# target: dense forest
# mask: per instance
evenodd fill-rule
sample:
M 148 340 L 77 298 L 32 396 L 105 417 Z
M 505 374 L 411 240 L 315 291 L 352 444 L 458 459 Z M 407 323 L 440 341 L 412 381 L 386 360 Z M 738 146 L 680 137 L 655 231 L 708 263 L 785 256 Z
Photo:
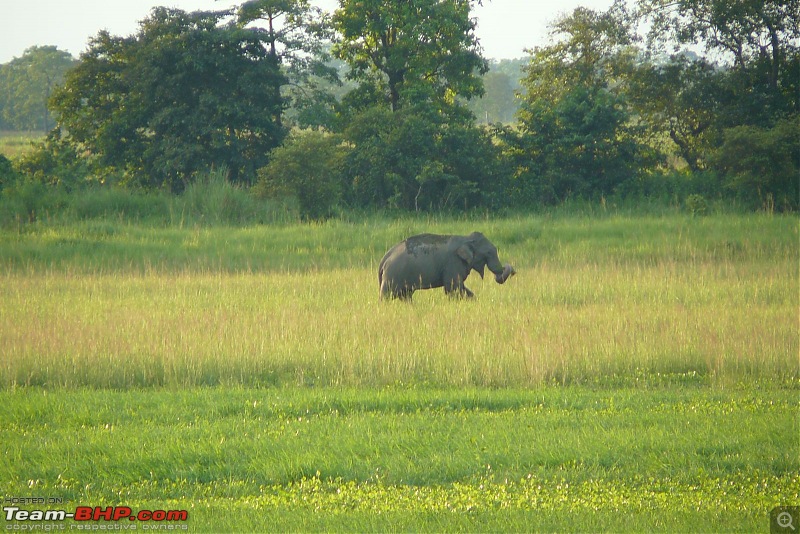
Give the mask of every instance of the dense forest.
M 770 211 L 797 210 L 800 196 L 800 0 L 641 0 L 633 4 L 618 0 L 606 13 L 578 8 L 551 23 L 550 41 L 517 60 L 488 61 L 475 34 L 474 0 L 395 2 L 387 0 L 341 0 L 333 13 L 322 12 L 305 0 L 251 0 L 230 11 L 192 12 L 156 7 L 134 35 L 122 37 L 100 31 L 78 59 L 51 46 L 34 47 L 0 68 L 0 129 L 47 131 L 45 139 L 19 157 L 0 157 L 0 221 L 37 219 L 37 199 L 59 194 L 60 202 L 101 190 L 126 191 L 135 195 L 184 196 L 213 176 L 257 202 L 290 202 L 304 219 L 322 218 L 350 209 L 453 212 L 474 209 L 534 209 L 576 200 L 591 202 L 666 202 L 701 212 L 714 201 Z

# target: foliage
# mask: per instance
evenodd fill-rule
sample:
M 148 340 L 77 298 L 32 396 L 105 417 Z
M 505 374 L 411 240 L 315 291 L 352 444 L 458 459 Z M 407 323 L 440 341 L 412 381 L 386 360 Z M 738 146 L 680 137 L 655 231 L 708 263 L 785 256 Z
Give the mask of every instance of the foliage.
M 338 206 L 342 197 L 342 168 L 346 150 L 338 136 L 330 135 L 315 131 L 294 132 L 282 146 L 274 150 L 269 164 L 258 171 L 259 181 L 253 191 L 257 196 L 276 198 L 290 196 L 297 199 L 301 217 L 308 219 L 321 219 L 330 216 Z
M 287 108 L 291 108 L 294 117 L 301 126 L 327 126 L 330 122 L 329 114 L 335 100 L 327 90 L 330 84 L 339 84 L 338 71 L 329 64 L 330 57 L 328 43 L 333 37 L 328 18 L 319 7 L 312 6 L 308 0 L 247 0 L 239 7 L 236 14 L 239 26 L 250 27 L 259 22 L 265 22 L 264 42 L 270 58 L 280 65 L 286 80 L 272 78 L 276 92 L 280 90 Z M 282 122 L 282 115 L 276 115 L 276 122 Z
M 0 190 L 1 192 L 5 185 L 14 181 L 18 178 L 17 174 L 13 166 L 11 161 L 7 158 L 4 155 L 0 154 Z
M 645 126 L 646 135 L 650 145 L 657 149 L 667 137 L 675 146 L 679 155 L 692 172 L 699 172 L 705 167 L 709 152 L 713 146 L 717 117 L 726 94 L 723 77 L 714 66 L 701 59 L 694 60 L 684 55 L 675 55 L 662 64 L 644 63 L 637 68 L 632 78 L 629 93 L 629 101 L 633 109 Z
M 639 6 L 640 13 L 651 22 L 650 40 L 661 44 L 670 38 L 679 44 L 703 44 L 708 49 L 730 54 L 733 58 L 733 67 L 742 73 L 759 69 L 762 62 L 766 67 L 764 71 L 766 85 L 776 90 L 784 82 L 797 83 L 786 78 L 787 59 L 791 53 L 797 53 L 796 39 L 800 36 L 800 2 L 796 0 L 739 0 L 733 3 L 723 0 L 643 0 Z
M 701 123 L 711 122 L 712 130 L 719 141 L 723 129 L 746 125 L 771 128 L 777 120 L 800 112 L 800 50 L 796 44 L 800 33 L 800 2 L 796 0 L 739 0 L 733 3 L 720 0 L 645 0 L 639 4 L 639 17 L 650 25 L 649 37 L 652 50 L 661 51 L 668 42 L 677 45 L 703 45 L 709 53 L 727 60 L 711 74 L 707 68 L 695 69 L 694 75 L 687 79 L 689 92 L 695 92 L 691 85 L 708 83 L 710 73 L 717 87 L 704 97 L 706 105 L 693 96 L 694 109 L 701 112 Z M 710 60 L 702 60 L 697 65 L 710 64 Z
M 756 126 L 742 126 L 726 129 L 723 133 L 723 142 L 712 155 L 712 165 L 726 177 L 726 185 L 743 198 L 758 202 L 757 207 L 762 207 L 770 211 L 776 208 L 782 210 L 796 210 L 800 201 L 800 123 L 800 115 L 793 118 L 779 122 L 772 128 L 760 128 Z
M 350 146 L 345 165 L 346 199 L 351 205 L 410 210 L 447 210 L 484 204 L 498 188 L 499 156 L 487 134 L 474 126 L 474 116 L 462 102 L 484 93 L 480 75 L 486 72 L 487 64 L 480 54 L 474 31 L 476 22 L 469 17 L 472 1 L 442 2 L 427 0 L 410 5 L 380 0 L 358 2 L 343 1 L 332 19 L 341 38 L 332 51 L 351 68 L 346 76 L 360 85 L 344 96 L 339 107 L 338 129 Z
M 7 129 L 49 131 L 54 124 L 48 104 L 50 95 L 63 81 L 66 72 L 77 63 L 68 52 L 59 50 L 53 46 L 36 46 L 25 50 L 22 57 L 14 59 L 8 63 L 0 66 L 0 125 Z
M 405 106 L 429 102 L 436 107 L 449 106 L 456 96 L 470 97 L 482 94 L 482 84 L 478 74 L 486 73 L 487 67 L 478 50 L 478 42 L 474 33 L 476 21 L 469 16 L 473 0 L 459 0 L 448 2 L 424 0 L 413 3 L 401 3 L 383 0 L 343 0 L 333 19 L 342 40 L 334 45 L 334 53 L 351 67 L 349 77 L 376 89 L 383 96 L 376 104 L 385 104 L 394 112 Z
M 487 132 L 472 125 L 453 121 L 445 124 L 440 116 L 425 109 L 403 109 L 393 113 L 385 108 L 373 107 L 352 118 L 343 136 L 352 146 L 346 158 L 345 175 L 352 188 L 351 204 L 359 207 L 376 206 L 418 211 L 423 210 L 452 210 L 490 204 L 503 188 L 503 175 L 497 150 Z
M 598 198 L 611 195 L 622 182 L 633 179 L 636 144 L 622 132 L 627 117 L 614 95 L 597 88 L 584 88 L 576 87 L 553 103 L 538 99 L 523 105 L 520 114 L 524 127 L 515 143 L 522 163 L 513 182 L 521 196 L 527 200 L 544 204 L 557 204 L 573 196 L 581 198 Z M 532 161 L 527 167 L 525 161 Z
M 275 61 L 262 46 L 265 37 L 260 31 L 219 24 L 224 13 L 189 13 L 157 7 L 133 37 L 117 38 L 103 31 L 96 37 L 76 68 L 69 72 L 64 87 L 55 93 L 52 100 L 68 143 L 90 152 L 94 168 L 123 173 L 125 183 L 181 191 L 197 173 L 215 165 L 226 165 L 232 181 L 245 183 L 253 179 L 256 169 L 264 164 L 270 149 L 280 142 L 283 132 L 278 121 L 283 102 L 276 88 L 276 80 L 282 79 Z
M 611 195 L 621 183 L 632 179 L 642 166 L 636 166 L 639 146 L 629 126 L 630 116 L 621 88 L 631 66 L 629 31 L 621 19 L 581 8 L 554 24 L 554 30 L 564 38 L 553 46 L 533 50 L 521 87 L 525 90 L 518 116 L 518 131 L 506 131 L 505 138 L 516 169 L 512 187 L 516 194 L 524 203 L 558 204 L 571 197 L 596 198 Z
M 231 11 L 189 13 L 159 7 L 132 37 L 120 38 L 101 32 L 51 100 L 51 110 L 60 114 L 60 124 L 43 144 L 25 154 L 8 150 L 20 179 L 54 187 L 53 197 L 79 193 L 88 184 L 180 193 L 197 180 L 222 169 L 236 199 L 256 180 L 258 169 L 271 169 L 257 189 L 268 214 L 241 207 L 255 219 L 282 220 L 298 208 L 304 218 L 324 217 L 337 210 L 357 208 L 426 211 L 540 207 L 560 204 L 627 205 L 638 202 L 688 210 L 687 197 L 701 195 L 713 210 L 725 202 L 752 209 L 789 210 L 798 208 L 796 141 L 800 71 L 798 2 L 691 0 L 644 0 L 632 11 L 620 0 L 603 13 L 580 7 L 553 22 L 550 44 L 530 51 L 528 58 L 490 63 L 481 57 L 471 10 L 475 0 L 416 2 L 414 6 L 381 0 L 343 1 L 331 17 L 305 0 L 247 0 Z M 322 130 L 338 147 L 314 155 L 310 141 L 294 136 L 275 155 L 315 169 L 308 174 L 283 172 L 269 163 L 290 125 Z M 70 200 L 54 202 L 33 218 L 15 193 L 6 197 L 5 221 L 34 220 L 72 205 Z M 50 59 L 64 54 L 46 47 L 26 51 L 25 62 L 37 73 L 37 87 L 49 84 Z M 0 83 L 13 81 L 6 98 L 25 88 L 20 77 L 2 76 L 19 70 L 16 60 L 0 69 Z M 180 220 L 207 221 L 201 202 L 182 203 Z M 635 28 L 650 28 L 646 49 Z M 297 201 L 296 207 L 274 202 L 276 196 Z M 185 212 L 192 205 L 203 211 L 196 215 Z M 194 194 L 169 202 L 175 207 Z M 19 184 L 18 192 L 38 189 Z
M 18 158 L 15 164 L 18 172 L 24 180 L 59 187 L 69 191 L 77 188 L 91 180 L 87 162 L 78 152 L 75 146 L 65 141 L 60 135 L 59 130 L 55 129 L 42 141 L 34 144 L 34 148 Z

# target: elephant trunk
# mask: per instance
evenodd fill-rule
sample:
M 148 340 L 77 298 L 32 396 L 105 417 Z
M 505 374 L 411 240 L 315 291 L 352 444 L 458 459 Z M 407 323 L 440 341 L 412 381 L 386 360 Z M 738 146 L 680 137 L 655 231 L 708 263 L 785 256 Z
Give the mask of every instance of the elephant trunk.
M 510 264 L 506 263 L 501 273 L 495 273 L 495 279 L 498 284 L 502 284 L 506 282 L 505 281 L 516 273 L 514 269 Z
M 516 273 L 512 266 L 508 263 L 504 265 L 502 264 L 496 254 L 488 260 L 487 265 L 494 274 L 496 282 L 499 284 L 503 284 L 510 277 Z

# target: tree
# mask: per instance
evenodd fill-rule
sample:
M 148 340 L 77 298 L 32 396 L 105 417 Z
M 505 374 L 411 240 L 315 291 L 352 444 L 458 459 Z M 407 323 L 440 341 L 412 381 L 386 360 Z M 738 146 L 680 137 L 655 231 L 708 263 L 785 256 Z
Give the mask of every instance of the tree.
M 712 164 L 725 176 L 727 187 L 741 197 L 769 210 L 777 208 L 781 210 L 796 210 L 800 201 L 800 138 L 800 117 L 796 116 L 790 119 L 781 120 L 773 128 L 763 128 L 752 126 L 740 126 L 725 130 L 723 142 L 711 155 Z
M 451 105 L 456 96 L 468 98 L 482 94 L 482 85 L 479 75 L 487 71 L 486 61 L 481 57 L 477 38 L 474 33 L 476 22 L 470 16 L 471 0 L 397 2 L 388 0 L 340 0 L 340 8 L 334 13 L 333 22 L 342 39 L 334 46 L 333 53 L 351 66 L 350 77 L 377 90 L 383 97 L 383 101 L 394 113 L 406 105 L 429 101 L 441 106 Z
M 758 124 L 765 126 L 774 123 L 782 114 L 800 112 L 800 70 L 798 66 L 798 39 L 800 35 L 800 0 L 643 0 L 639 6 L 639 16 L 651 24 L 650 43 L 653 48 L 662 49 L 670 41 L 677 46 L 702 44 L 709 52 L 718 53 L 731 64 L 735 74 L 729 80 L 738 97 L 735 108 L 731 107 L 727 113 L 733 120 L 728 126 L 743 124 Z
M 319 8 L 311 6 L 309 0 L 250 0 L 243 3 L 236 12 L 239 27 L 252 27 L 260 22 L 267 25 L 261 29 L 270 59 L 280 66 L 287 79 L 273 79 L 276 91 L 281 91 L 288 105 L 295 111 L 294 115 L 302 125 L 320 126 L 329 122 L 326 118 L 334 104 L 334 98 L 325 87 L 340 83 L 337 70 L 330 66 L 329 42 L 333 37 L 329 19 Z M 281 123 L 281 116 L 277 115 L 276 122 Z M 324 115 L 318 119 L 317 114 Z
M 349 201 L 355 205 L 420 211 L 465 209 L 481 205 L 496 204 L 503 181 L 503 173 L 499 166 L 499 151 L 486 131 L 468 123 L 453 121 L 445 122 L 441 115 L 428 111 L 405 109 L 394 112 L 385 107 L 375 106 L 355 116 L 343 133 L 351 148 L 346 157 L 345 172 L 352 191 Z
M 498 122 L 503 123 L 511 122 L 518 108 L 512 81 L 509 75 L 492 69 L 484 75 L 485 94 L 481 97 L 469 101 L 468 107 L 476 116 L 479 121 L 483 121 L 489 124 Z
M 255 176 L 255 171 L 266 163 L 269 151 L 280 143 L 285 134 L 278 120 L 284 103 L 276 88 L 284 78 L 264 43 L 267 37 L 262 31 L 221 23 L 226 12 L 187 12 L 156 7 L 135 36 L 121 38 L 102 32 L 90 42 L 90 50 L 81 56 L 81 63 L 67 75 L 65 84 L 53 96 L 51 103 L 59 114 L 59 123 L 69 142 L 90 154 L 96 172 L 121 175 L 123 182 L 148 187 L 165 187 L 180 192 L 196 174 L 213 166 L 226 166 L 232 181 L 250 182 Z
M 488 135 L 474 126 L 474 117 L 463 101 L 483 93 L 481 75 L 488 69 L 474 34 L 475 22 L 469 15 L 474 2 L 466 0 L 442 1 L 391 2 L 387 0 L 342 0 L 332 20 L 340 36 L 332 51 L 350 67 L 348 77 L 359 85 L 343 97 L 339 108 L 339 126 L 350 149 L 346 159 L 345 174 L 350 190 L 347 200 L 354 205 L 419 210 L 450 210 L 479 205 L 489 200 L 496 176 L 497 153 Z
M 24 52 L 22 57 L 0 66 L 0 114 L 4 123 L 17 130 L 34 130 L 49 131 L 54 124 L 47 105 L 49 99 L 56 86 L 63 82 L 65 73 L 75 64 L 75 60 L 68 52 L 59 50 L 54 46 L 31 47 Z
M 599 13 L 578 7 L 573 13 L 557 21 L 553 27 L 560 40 L 551 46 L 533 49 L 523 82 L 522 104 L 518 114 L 518 132 L 506 130 L 505 138 L 509 146 L 507 152 L 516 165 L 513 188 L 525 203 L 557 203 L 572 196 L 595 197 L 610 195 L 624 181 L 631 179 L 637 169 L 639 146 L 635 138 L 624 90 L 632 71 L 634 52 L 630 47 L 632 40 L 626 19 L 615 12 Z
M 708 169 L 740 199 L 761 206 L 777 202 L 780 207 L 797 207 L 797 159 L 796 155 L 797 119 L 800 109 L 800 0 L 643 0 L 639 5 L 639 17 L 651 26 L 649 38 L 651 52 L 658 54 L 668 47 L 703 46 L 716 63 L 706 58 L 688 62 L 686 52 L 673 57 L 671 61 L 644 72 L 637 108 L 652 125 L 667 130 L 692 170 Z
M 712 149 L 719 113 L 727 92 L 724 86 L 724 74 L 702 59 L 692 59 L 685 55 L 678 55 L 661 64 L 645 63 L 638 66 L 629 91 L 629 101 L 646 130 L 654 148 L 663 148 L 667 138 L 673 142 L 680 156 L 692 172 L 702 170 L 707 152 Z

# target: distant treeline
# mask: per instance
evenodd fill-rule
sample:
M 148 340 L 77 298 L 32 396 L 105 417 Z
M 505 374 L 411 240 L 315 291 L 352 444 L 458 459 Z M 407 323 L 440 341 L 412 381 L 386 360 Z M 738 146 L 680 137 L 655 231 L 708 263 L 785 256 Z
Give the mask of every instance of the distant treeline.
M 552 23 L 551 42 L 519 60 L 490 62 L 481 56 L 470 0 L 415 2 L 413 6 L 382 0 L 346 0 L 330 15 L 301 0 L 252 0 L 230 11 L 188 13 L 177 9 L 155 8 L 133 36 L 119 37 L 101 31 L 78 60 L 53 47 L 36 47 L 0 68 L 0 128 L 48 130 L 47 140 L 22 156 L 0 160 L 0 185 L 6 218 L 35 220 L 35 213 L 17 213 L 23 193 L 41 186 L 76 195 L 91 186 L 184 195 L 196 183 L 214 174 L 258 201 L 294 205 L 303 218 L 321 218 L 348 209 L 386 209 L 427 211 L 542 207 L 572 201 L 661 201 L 701 211 L 711 202 L 734 203 L 746 209 L 797 210 L 800 197 L 800 0 L 743 0 L 733 10 L 716 0 L 641 0 L 633 10 L 620 1 L 603 13 L 580 7 Z

